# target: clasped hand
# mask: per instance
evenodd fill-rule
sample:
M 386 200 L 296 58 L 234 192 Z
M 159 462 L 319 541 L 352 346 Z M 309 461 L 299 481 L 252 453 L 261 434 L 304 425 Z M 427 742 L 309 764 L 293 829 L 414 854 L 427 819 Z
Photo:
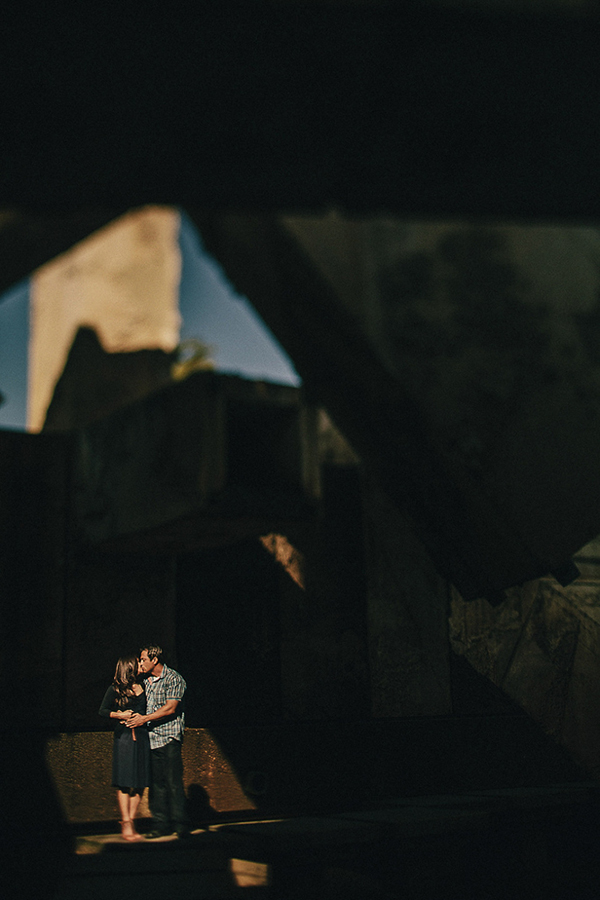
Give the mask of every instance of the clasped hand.
M 143 717 L 138 713 L 133 713 L 124 723 L 127 727 L 132 728 L 138 727 L 144 724 Z

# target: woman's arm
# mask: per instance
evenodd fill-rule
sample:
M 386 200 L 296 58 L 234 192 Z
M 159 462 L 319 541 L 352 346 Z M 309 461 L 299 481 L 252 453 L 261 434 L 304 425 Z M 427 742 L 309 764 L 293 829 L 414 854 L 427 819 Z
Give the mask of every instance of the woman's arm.
M 102 701 L 99 711 L 99 715 L 108 718 L 120 720 L 128 719 L 132 715 L 132 710 L 117 710 L 114 708 L 115 704 L 115 693 L 112 684 L 107 690 Z

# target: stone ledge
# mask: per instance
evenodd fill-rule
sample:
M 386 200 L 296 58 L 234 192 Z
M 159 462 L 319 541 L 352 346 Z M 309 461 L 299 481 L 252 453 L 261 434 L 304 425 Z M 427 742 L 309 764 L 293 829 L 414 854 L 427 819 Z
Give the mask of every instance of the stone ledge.
M 118 818 L 116 805 L 115 790 L 111 785 L 113 731 L 95 732 L 63 733 L 48 740 L 46 747 L 46 760 L 58 792 L 66 819 L 73 825 L 89 822 L 111 822 Z M 245 794 L 232 767 L 209 732 L 203 729 L 187 729 L 183 746 L 184 783 L 190 802 L 202 805 L 205 813 L 225 812 L 254 809 L 254 804 Z M 148 794 L 146 789 L 139 810 L 140 818 L 149 817 Z

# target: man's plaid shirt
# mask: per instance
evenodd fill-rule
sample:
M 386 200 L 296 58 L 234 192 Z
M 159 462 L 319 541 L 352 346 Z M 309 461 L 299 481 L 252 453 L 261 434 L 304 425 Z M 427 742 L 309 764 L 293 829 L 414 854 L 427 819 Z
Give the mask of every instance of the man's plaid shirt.
M 174 738 L 182 742 L 185 724 L 185 718 L 182 701 L 186 687 L 186 682 L 179 673 L 164 664 L 161 675 L 156 677 L 150 676 L 145 680 L 146 704 L 146 710 L 147 714 L 153 713 L 171 699 L 176 699 L 180 702 L 175 713 L 165 718 L 147 723 L 151 749 L 156 749 L 165 745 Z

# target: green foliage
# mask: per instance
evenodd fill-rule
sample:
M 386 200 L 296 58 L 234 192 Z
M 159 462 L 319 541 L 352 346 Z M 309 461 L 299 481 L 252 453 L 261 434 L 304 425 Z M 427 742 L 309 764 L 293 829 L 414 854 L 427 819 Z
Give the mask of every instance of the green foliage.
M 173 364 L 172 369 L 172 375 L 173 379 L 178 381 L 186 378 L 194 372 L 201 370 L 210 370 L 214 368 L 214 363 L 211 357 L 213 348 L 196 338 L 191 338 L 183 341 L 179 344 L 176 350 L 176 360 Z

